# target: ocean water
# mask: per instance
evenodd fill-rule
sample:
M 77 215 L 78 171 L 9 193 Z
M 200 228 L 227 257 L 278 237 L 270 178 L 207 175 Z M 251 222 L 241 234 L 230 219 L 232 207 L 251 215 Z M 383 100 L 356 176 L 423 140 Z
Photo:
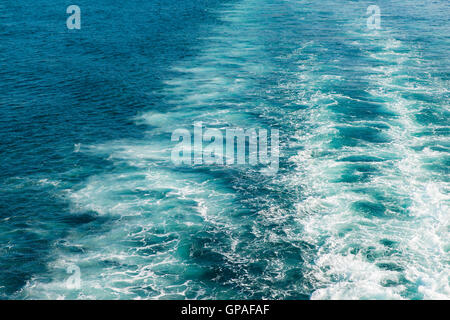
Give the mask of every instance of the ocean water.
M 0 12 L 0 299 L 450 299 L 450 251 L 450 106 L 450 2 L 443 0 L 316 1 L 298 0 L 197 0 L 75 1 L 81 9 L 81 30 L 67 30 L 66 0 L 15 1 L 2 0 Z M 171 161 L 171 132 L 177 128 L 191 129 L 196 121 L 210 128 L 245 128 L 278 129 L 280 133 L 280 166 L 276 175 L 267 175 L 258 167 L 208 165 L 176 167 Z M 374 4 L 381 8 L 381 30 L 367 28 L 367 6 Z M 79 270 L 79 286 L 68 286 L 74 268 Z

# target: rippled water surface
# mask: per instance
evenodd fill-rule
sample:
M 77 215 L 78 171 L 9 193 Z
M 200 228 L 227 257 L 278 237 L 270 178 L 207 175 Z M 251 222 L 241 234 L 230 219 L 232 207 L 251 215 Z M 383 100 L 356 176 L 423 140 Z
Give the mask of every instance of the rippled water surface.
M 450 299 L 450 249 L 449 222 L 450 186 L 449 59 L 450 7 L 449 1 L 377 1 L 382 13 L 380 31 L 366 28 L 368 1 L 212 0 L 80 1 L 82 30 L 66 30 L 67 2 L 58 0 L 18 1 L 2 0 L 0 10 L 0 298 L 9 299 Z M 280 167 L 276 175 L 266 175 L 259 167 L 206 165 L 179 168 L 171 162 L 171 132 L 176 128 L 192 129 L 199 120 L 208 128 L 245 128 L 278 129 L 280 133 Z M 67 287 L 68 265 L 80 268 L 80 288 Z

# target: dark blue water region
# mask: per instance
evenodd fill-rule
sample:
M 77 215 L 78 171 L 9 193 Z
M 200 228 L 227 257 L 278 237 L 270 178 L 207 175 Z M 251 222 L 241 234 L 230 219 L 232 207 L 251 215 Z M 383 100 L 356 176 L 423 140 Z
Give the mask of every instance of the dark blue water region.
M 1 253 L 0 293 L 3 298 L 13 297 L 34 274 L 46 272 L 46 263 L 53 259 L 49 252 L 65 234 L 67 230 L 80 225 L 99 230 L 109 220 L 88 212 L 77 215 L 71 214 L 66 201 L 56 192 L 76 185 L 91 175 L 109 168 L 111 164 L 103 159 L 72 152 L 75 144 L 87 145 L 118 138 L 141 138 L 145 132 L 131 119 L 143 110 L 164 108 L 161 96 L 161 79 L 166 78 L 174 61 L 195 55 L 196 34 L 200 23 L 212 23 L 217 18 L 210 10 L 224 1 L 139 1 L 127 2 L 113 1 L 77 1 L 82 10 L 82 30 L 68 31 L 65 22 L 67 1 L 8 1 L 0 5 L 1 24 L 0 39 L 1 86 L 0 95 L 0 152 L 2 159 L 0 166 L 0 214 L 2 221 L 0 241 Z M 61 181 L 57 186 L 50 181 Z

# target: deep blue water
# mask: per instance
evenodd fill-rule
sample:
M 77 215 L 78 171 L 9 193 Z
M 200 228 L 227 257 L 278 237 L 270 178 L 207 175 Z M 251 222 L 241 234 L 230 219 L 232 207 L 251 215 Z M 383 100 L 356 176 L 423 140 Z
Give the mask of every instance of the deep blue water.
M 66 24 L 68 2 L 56 0 L 20 1 L 3 0 L 0 6 L 0 284 L 1 299 L 162 299 L 427 299 L 450 298 L 450 227 L 449 223 L 450 159 L 449 87 L 450 75 L 450 4 L 446 1 L 377 1 L 382 13 L 380 30 L 369 30 L 366 25 L 368 1 L 211 0 L 161 1 L 76 1 L 81 10 L 82 29 L 68 31 Z M 211 128 L 259 128 L 280 130 L 280 167 L 276 175 L 266 175 L 253 166 L 211 166 L 177 167 L 170 161 L 171 133 L 176 128 L 190 128 L 198 121 Z M 81 287 L 69 289 L 67 267 L 75 265 L 80 269 Z

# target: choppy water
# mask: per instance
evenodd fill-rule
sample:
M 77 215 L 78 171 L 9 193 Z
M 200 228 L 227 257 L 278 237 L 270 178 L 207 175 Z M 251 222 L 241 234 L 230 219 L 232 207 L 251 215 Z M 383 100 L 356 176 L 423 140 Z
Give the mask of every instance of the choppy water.
M 215 0 L 106 2 L 77 1 L 82 11 L 82 30 L 66 30 L 66 1 L 4 1 L 0 4 L 0 155 L 0 297 L 4 299 L 90 298 L 101 299 L 238 299 L 450 299 L 449 219 L 450 183 L 449 81 L 450 7 L 448 1 L 377 1 L 382 13 L 381 30 L 368 30 L 366 25 L 368 1 Z M 211 129 L 233 127 L 279 129 L 281 145 L 280 169 L 274 177 L 263 174 L 257 168 L 245 166 L 217 166 L 175 167 L 170 159 L 172 130 L 191 127 L 198 120 Z M 67 288 L 67 266 L 80 267 L 81 288 Z

